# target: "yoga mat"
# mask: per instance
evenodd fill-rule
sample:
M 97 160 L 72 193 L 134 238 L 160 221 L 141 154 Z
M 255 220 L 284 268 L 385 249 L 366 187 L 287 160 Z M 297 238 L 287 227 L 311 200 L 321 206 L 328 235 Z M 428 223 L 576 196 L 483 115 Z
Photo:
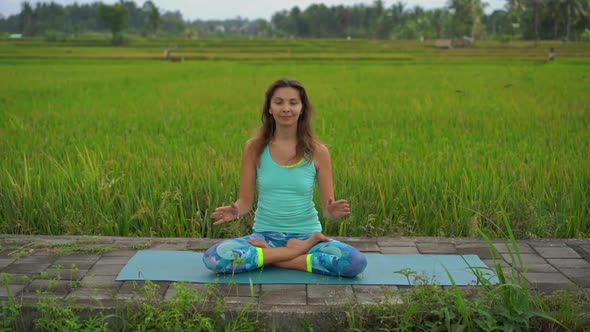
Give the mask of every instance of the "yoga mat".
M 447 269 L 457 285 L 465 285 L 476 284 L 477 278 L 469 266 L 483 274 L 493 282 L 497 283 L 497 278 L 476 255 L 448 255 L 366 254 L 368 265 L 364 272 L 354 278 L 342 278 L 323 275 L 294 270 L 282 269 L 269 266 L 253 271 L 233 275 L 229 274 L 217 274 L 207 269 L 202 262 L 203 253 L 188 251 L 171 251 L 143 250 L 137 252 L 121 270 L 116 280 L 184 281 L 202 283 L 227 283 L 234 282 L 238 284 L 346 284 L 373 285 L 408 285 L 417 283 L 414 276 L 410 276 L 409 281 L 404 275 L 394 272 L 403 269 L 410 269 L 419 275 L 420 279 L 425 281 L 429 284 L 446 285 L 452 285 L 445 269 Z

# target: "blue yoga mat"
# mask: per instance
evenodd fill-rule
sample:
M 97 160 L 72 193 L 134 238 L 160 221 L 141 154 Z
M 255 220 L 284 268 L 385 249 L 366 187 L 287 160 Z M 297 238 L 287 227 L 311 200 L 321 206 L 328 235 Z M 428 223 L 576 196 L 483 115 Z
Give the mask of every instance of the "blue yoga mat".
M 253 271 L 233 275 L 229 274 L 217 274 L 207 269 L 202 262 L 203 253 L 187 251 L 169 251 L 143 250 L 138 252 L 128 261 L 115 280 L 184 281 L 202 283 L 227 283 L 234 282 L 238 284 L 344 284 L 379 285 L 408 285 L 417 283 L 416 276 L 421 280 L 430 284 L 445 285 L 453 285 L 446 271 L 447 269 L 457 285 L 469 285 L 476 284 L 477 278 L 472 270 L 477 270 L 493 282 L 497 282 L 496 277 L 476 255 L 418 255 L 366 254 L 368 261 L 366 271 L 354 278 L 343 278 L 320 275 L 301 271 L 267 267 Z M 395 272 L 403 269 L 408 269 L 413 272 L 409 279 L 405 276 Z

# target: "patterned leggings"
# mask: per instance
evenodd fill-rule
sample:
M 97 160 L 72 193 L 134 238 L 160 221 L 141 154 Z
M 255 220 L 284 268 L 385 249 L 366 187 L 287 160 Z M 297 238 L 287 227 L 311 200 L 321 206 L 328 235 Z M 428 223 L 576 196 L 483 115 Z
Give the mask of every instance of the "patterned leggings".
M 279 232 L 259 232 L 239 238 L 226 240 L 215 245 L 207 250 L 203 257 L 203 262 L 208 269 L 218 273 L 236 273 L 254 270 L 265 264 L 259 261 L 262 250 L 248 243 L 249 239 L 263 240 L 273 248 L 286 246 L 288 240 L 292 238 L 303 240 L 309 238 L 312 234 L 285 233 Z M 365 270 L 367 263 L 366 257 L 355 248 L 339 241 L 332 240 L 328 242 L 319 242 L 308 251 L 307 258 L 307 271 L 327 275 L 345 277 L 354 277 Z

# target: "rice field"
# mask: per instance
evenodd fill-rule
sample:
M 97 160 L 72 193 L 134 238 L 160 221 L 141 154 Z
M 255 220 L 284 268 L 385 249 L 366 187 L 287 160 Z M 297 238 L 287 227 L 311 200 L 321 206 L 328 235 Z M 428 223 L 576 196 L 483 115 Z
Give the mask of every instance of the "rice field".
M 237 199 L 241 155 L 244 142 L 258 129 L 264 90 L 273 80 L 285 76 L 303 81 L 315 108 L 314 127 L 319 139 L 330 147 L 334 170 L 336 197 L 349 199 L 353 213 L 349 218 L 333 222 L 321 220 L 327 234 L 335 236 L 383 236 L 387 235 L 476 236 L 478 228 L 493 236 L 502 236 L 502 220 L 506 218 L 519 238 L 590 237 L 590 46 L 572 43 L 557 49 L 558 61 L 545 63 L 545 46 L 491 44 L 471 49 L 439 51 L 421 43 L 357 41 L 351 45 L 341 41 L 285 41 L 210 41 L 183 45 L 174 55 L 185 57 L 185 62 L 173 63 L 160 60 L 163 43 L 153 41 L 117 48 L 82 43 L 0 42 L 0 233 L 147 236 L 225 237 L 241 235 L 250 230 L 253 214 L 241 221 L 213 227 L 208 216 L 215 207 Z

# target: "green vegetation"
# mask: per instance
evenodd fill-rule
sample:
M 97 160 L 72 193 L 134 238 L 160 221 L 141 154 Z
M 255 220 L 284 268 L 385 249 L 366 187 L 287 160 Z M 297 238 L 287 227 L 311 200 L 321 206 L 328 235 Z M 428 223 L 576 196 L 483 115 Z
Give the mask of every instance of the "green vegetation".
M 220 237 L 241 235 L 249 230 L 251 219 L 212 229 L 208 216 L 213 208 L 236 199 L 243 142 L 258 128 L 264 89 L 274 80 L 285 75 L 304 82 L 316 109 L 315 130 L 332 154 L 337 197 L 350 199 L 353 215 L 341 221 L 324 225 L 328 235 L 423 235 L 462 236 L 475 235 L 478 227 L 494 237 L 500 233 L 492 226 L 507 215 L 517 238 L 586 237 L 590 234 L 590 160 L 589 111 L 590 61 L 582 56 L 588 50 L 572 45 L 557 50 L 557 60 L 546 64 L 544 51 L 518 44 L 504 49 L 494 43 L 485 48 L 442 51 L 417 43 L 312 40 L 263 42 L 210 40 L 180 48 L 206 56 L 230 60 L 169 62 L 149 60 L 112 60 L 99 58 L 143 58 L 145 54 L 160 54 L 160 45 L 132 44 L 127 49 L 90 46 L 5 43 L 0 49 L 0 189 L 0 233 Z M 292 61 L 269 61 L 284 58 Z
M 464 288 L 458 287 L 449 273 L 453 286 L 450 290 L 445 290 L 420 279 L 413 271 L 403 270 L 397 272 L 409 279 L 414 278 L 413 286 L 397 297 L 404 299 L 404 305 L 392 304 L 390 298 L 386 298 L 383 304 L 372 306 L 352 306 L 349 315 L 350 331 L 375 331 L 384 330 L 407 331 L 557 331 L 565 330 L 574 331 L 584 331 L 590 325 L 590 316 L 585 309 L 590 305 L 588 293 L 581 289 L 568 291 L 564 290 L 550 294 L 536 294 L 530 291 L 528 283 L 525 278 L 528 268 L 523 262 L 516 239 L 506 218 L 504 218 L 505 231 L 502 237 L 510 258 L 510 268 L 503 267 L 499 260 L 494 259 L 494 266 L 490 269 L 473 269 L 474 274 L 478 277 L 478 283 L 474 287 Z M 494 257 L 501 257 L 500 253 L 485 233 L 478 231 L 486 241 Z M 497 281 L 493 279 L 489 275 L 496 275 Z
M 1 303 L 0 320 L 0 331 L 26 331 L 30 330 L 41 331 L 254 331 L 258 323 L 256 311 L 251 309 L 251 304 L 246 304 L 239 310 L 229 310 L 224 299 L 225 294 L 221 293 L 212 285 L 206 285 L 205 289 L 198 289 L 182 283 L 173 284 L 176 291 L 174 296 L 166 300 L 162 298 L 158 285 L 148 281 L 142 286 L 137 286 L 137 299 L 117 307 L 111 315 L 100 310 L 90 310 L 82 305 L 78 305 L 73 301 L 60 300 L 52 295 L 52 286 L 48 290 L 37 291 L 38 301 L 33 305 L 28 305 L 36 310 L 32 316 L 22 315 L 26 305 L 17 303 L 18 299 L 11 294 L 8 282 L 10 275 L 2 274 L 1 276 L 8 292 L 8 301 Z M 96 307 L 101 309 L 101 303 L 97 300 Z
M 374 305 L 352 305 L 338 308 L 347 313 L 348 320 L 341 325 L 348 331 L 513 331 L 547 330 L 556 331 L 585 331 L 590 319 L 586 311 L 579 312 L 579 306 L 590 306 L 590 297 L 582 291 L 562 291 L 549 295 L 532 295 L 524 300 L 532 307 L 505 307 L 504 304 L 519 305 L 523 303 L 505 303 L 519 298 L 504 298 L 497 292 L 486 293 L 482 288 L 473 288 L 450 292 L 434 285 L 423 284 L 412 288 L 389 292 L 383 303 Z M 230 308 L 225 300 L 225 295 L 213 285 L 206 285 L 204 289 L 193 287 L 189 284 L 177 283 L 172 285 L 176 291 L 170 299 L 163 299 L 157 284 L 146 282 L 143 287 L 138 286 L 136 300 L 109 311 L 91 310 L 75 303 L 66 303 L 51 296 L 51 290 L 38 292 L 39 302 L 28 306 L 35 309 L 35 316 L 24 316 L 25 305 L 20 304 L 12 297 L 2 305 L 0 331 L 26 331 L 32 328 L 36 331 L 273 331 L 262 312 L 251 302 L 236 308 Z M 302 325 L 313 331 L 315 324 L 302 321 Z M 520 287 L 514 284 L 504 283 L 496 288 Z M 392 303 L 395 297 L 400 303 Z M 462 316 L 461 311 L 470 316 Z
M 127 24 L 129 14 L 127 9 L 128 8 L 121 4 L 108 5 L 100 4 L 99 9 L 99 15 L 102 21 L 110 28 L 112 35 L 112 39 L 111 41 L 113 45 L 119 45 L 123 44 L 123 40 L 122 31 Z
M 381 305 L 354 305 L 349 308 L 347 330 L 352 331 L 584 331 L 588 326 L 590 318 L 586 312 L 580 310 L 578 306 L 586 306 L 590 304 L 588 294 L 581 290 L 560 291 L 549 295 L 532 294 L 528 297 L 524 297 L 527 291 L 517 284 L 503 283 L 494 287 L 491 291 L 487 288 L 476 288 L 445 290 L 438 286 L 425 284 L 391 293 Z M 522 293 L 514 297 L 505 298 L 503 289 Z M 403 299 L 403 304 L 398 304 L 390 299 Z

